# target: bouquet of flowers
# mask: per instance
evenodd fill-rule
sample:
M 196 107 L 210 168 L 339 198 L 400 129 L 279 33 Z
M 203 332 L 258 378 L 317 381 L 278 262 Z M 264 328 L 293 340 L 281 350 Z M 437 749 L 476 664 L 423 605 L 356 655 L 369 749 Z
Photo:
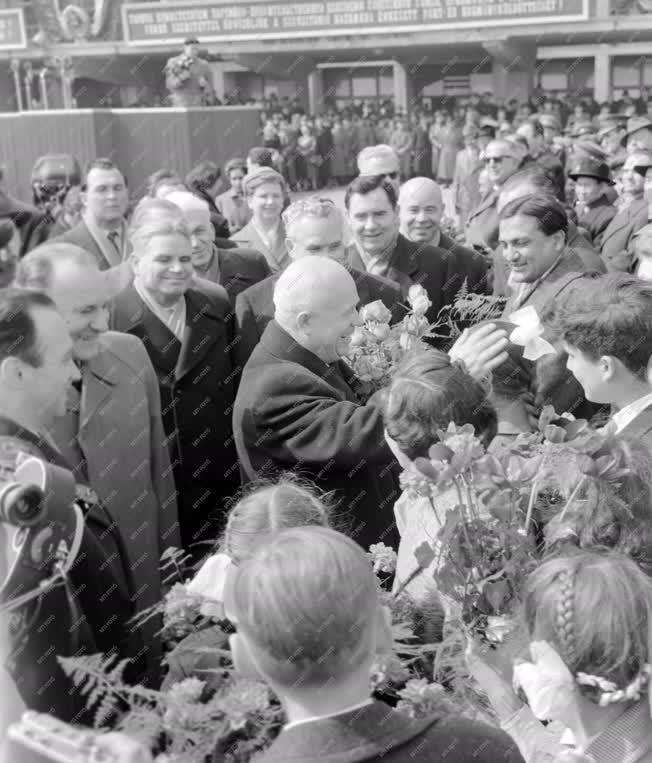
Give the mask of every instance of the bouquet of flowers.
M 533 531 L 537 518 L 563 524 L 564 517 L 590 479 L 616 482 L 627 473 L 623 452 L 611 433 L 591 429 L 586 421 L 573 419 L 570 415 L 559 417 L 550 406 L 541 413 L 538 433 L 520 435 L 511 447 L 488 454 L 470 424 L 458 428 L 452 422 L 446 432 L 439 431 L 439 442 L 431 447 L 427 458 L 417 458 L 414 467 L 401 475 L 402 488 L 430 499 L 433 510 L 437 514 L 434 498 L 441 492 L 455 489 L 458 504 L 437 520 L 441 528 L 435 546 L 424 541 L 415 551 L 417 566 L 411 578 L 424 572 L 438 558 L 436 579 L 439 590 L 455 602 L 467 628 L 489 642 L 501 642 L 509 628 L 520 599 L 521 586 L 528 573 L 537 563 L 539 555 Z
M 193 58 L 183 54 L 168 61 L 165 68 L 165 72 L 168 85 L 171 90 L 178 90 L 184 87 L 191 76 L 191 67 L 193 63 Z
M 367 398 L 390 383 L 396 367 L 407 354 L 429 348 L 424 339 L 431 336 L 431 328 L 425 315 L 432 304 L 425 289 L 419 285 L 413 285 L 409 290 L 408 296 L 409 310 L 400 323 L 390 327 L 391 311 L 379 300 L 363 306 L 359 314 L 364 324 L 356 328 L 350 339 L 350 348 L 348 354 L 344 359 L 352 368 L 360 383 L 359 392 L 363 398 Z

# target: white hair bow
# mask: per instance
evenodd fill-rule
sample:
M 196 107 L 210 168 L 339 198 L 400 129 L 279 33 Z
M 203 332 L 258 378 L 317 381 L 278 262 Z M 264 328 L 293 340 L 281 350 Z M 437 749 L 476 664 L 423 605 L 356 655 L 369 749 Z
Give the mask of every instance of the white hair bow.
M 556 354 L 555 348 L 543 338 L 544 328 L 534 307 L 529 305 L 516 311 L 509 316 L 508 320 L 516 325 L 508 339 L 513 343 L 524 347 L 523 357 L 527 360 L 535 361 L 544 355 L 551 354 Z
M 228 569 L 233 565 L 233 560 L 227 555 L 220 552 L 208 558 L 194 578 L 186 586 L 187 593 L 201 597 L 206 601 L 202 602 L 200 609 L 202 615 L 220 619 L 224 617 L 224 592 Z

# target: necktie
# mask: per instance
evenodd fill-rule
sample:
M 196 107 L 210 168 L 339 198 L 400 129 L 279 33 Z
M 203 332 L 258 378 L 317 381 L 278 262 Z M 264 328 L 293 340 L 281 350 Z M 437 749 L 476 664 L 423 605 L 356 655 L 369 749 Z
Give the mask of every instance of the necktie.
M 119 242 L 119 233 L 116 231 L 112 231 L 107 234 L 108 238 L 115 248 L 119 256 L 121 253 Z

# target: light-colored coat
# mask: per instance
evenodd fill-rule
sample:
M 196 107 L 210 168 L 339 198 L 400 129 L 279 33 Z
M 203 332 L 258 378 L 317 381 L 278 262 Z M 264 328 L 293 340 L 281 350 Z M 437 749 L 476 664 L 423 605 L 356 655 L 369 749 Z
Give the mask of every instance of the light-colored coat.
M 277 272 L 284 269 L 290 262 L 290 258 L 286 246 L 286 235 L 283 223 L 281 222 L 278 230 L 278 234 L 275 247 L 272 249 L 268 248 L 261 238 L 251 220 L 244 228 L 231 237 L 231 241 L 237 242 L 239 248 L 253 249 L 262 254 L 265 258 L 272 272 Z
M 176 492 L 161 416 L 160 394 L 155 372 L 144 345 L 139 338 L 116 332 L 107 332 L 101 337 L 102 349 L 83 367 L 82 392 L 65 416 L 57 419 L 51 433 L 63 456 L 80 472 L 87 475 L 89 483 L 116 522 L 131 566 L 137 595 L 136 609 L 141 610 L 159 601 L 161 597 L 159 562 L 161 553 L 169 546 L 180 547 Z

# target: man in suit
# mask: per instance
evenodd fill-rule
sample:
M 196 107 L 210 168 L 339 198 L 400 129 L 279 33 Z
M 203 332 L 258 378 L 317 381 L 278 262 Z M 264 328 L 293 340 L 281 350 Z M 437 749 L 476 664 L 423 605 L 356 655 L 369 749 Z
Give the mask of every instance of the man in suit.
M 52 712 L 66 722 L 92 722 L 85 710 L 85 699 L 63 672 L 56 658 L 115 652 L 121 657 L 135 657 L 140 647 L 131 639 L 129 623 L 133 610 L 119 546 L 113 544 L 112 519 L 92 506 L 92 491 L 76 479 L 75 527 L 82 531 L 76 559 L 68 571 L 68 588 L 60 586 L 43 590 L 41 594 L 12 612 L 11 657 L 2 662 L 15 680 L 17 689 L 28 708 L 41 712 Z M 46 434 L 57 417 L 65 414 L 69 386 L 81 377 L 73 358 L 73 344 L 65 322 L 47 295 L 29 290 L 7 288 L 0 291 L 0 460 L 3 474 L 12 474 L 21 451 L 69 472 L 71 468 Z M 39 540 L 31 538 L 30 558 L 14 580 L 19 592 L 25 595 L 25 582 L 34 571 L 32 553 L 45 551 L 52 534 L 47 518 Z M 3 524 L 0 538 L 8 541 L 7 526 Z M 68 550 L 72 553 L 75 541 L 68 538 Z M 3 602 L 9 593 L 3 580 Z M 55 511 L 49 517 L 53 523 L 58 519 Z M 3 548 L 3 563 L 8 550 Z
M 631 271 L 634 259 L 634 250 L 633 235 L 648 222 L 650 198 L 644 197 L 634 201 L 615 215 L 603 233 L 601 247 L 601 255 L 609 271 Z M 652 168 L 652 153 L 637 151 L 627 157 L 623 170 L 623 174 L 631 170 L 633 174 L 645 177 L 648 168 Z
M 510 282 L 511 292 L 502 316 L 509 321 L 513 313 L 525 307 L 533 307 L 538 317 L 542 317 L 551 302 L 559 297 L 577 280 L 590 273 L 578 255 L 566 248 L 568 219 L 564 207 L 553 198 L 544 196 L 529 196 L 515 199 L 504 207 L 500 214 L 500 237 L 503 248 L 503 255 L 510 269 Z M 539 358 L 533 371 L 532 388 L 537 406 L 553 405 L 559 414 L 568 411 L 577 415 L 586 403 L 581 389 L 566 370 L 566 354 L 561 351 Z
M 370 696 L 369 676 L 375 657 L 392 651 L 392 636 L 389 613 L 380 604 L 377 582 L 366 554 L 347 537 L 329 528 L 301 527 L 282 531 L 262 546 L 235 572 L 229 616 L 237 625 L 237 634 L 231 637 L 232 654 L 239 673 L 266 682 L 288 710 L 287 723 L 269 748 L 260 755 L 260 763 L 339 761 L 343 763 L 378 761 L 385 763 L 425 763 L 431 761 L 494 763 L 523 763 L 516 743 L 504 732 L 478 722 L 439 712 L 415 721 Z
M 400 289 L 394 282 L 379 276 L 375 276 L 350 266 L 345 254 L 343 218 L 339 210 L 329 199 L 311 197 L 293 203 L 284 214 L 288 251 L 293 261 L 305 256 L 325 256 L 343 264 L 354 279 L 358 291 L 360 307 L 380 299 L 392 312 L 392 323 L 398 322 L 405 314 Z M 244 364 L 259 341 L 267 325 L 274 318 L 274 307 L 273 296 L 274 288 L 280 274 L 276 274 L 247 289 L 239 295 L 236 301 L 236 311 L 240 340 L 237 350 L 240 362 Z
M 557 303 L 547 318 L 562 339 L 568 355 L 568 367 L 582 387 L 588 400 L 612 407 L 612 425 L 619 435 L 642 442 L 652 453 L 652 387 L 650 374 L 652 353 L 652 284 L 628 274 L 610 273 L 595 280 L 579 279 Z
M 408 181 L 401 186 L 398 200 L 400 233 L 407 239 L 420 245 L 426 245 L 439 251 L 439 257 L 452 257 L 456 260 L 459 273 L 476 273 L 479 264 L 485 265 L 480 255 L 472 250 L 461 246 L 441 231 L 440 225 L 444 210 L 444 203 L 440 186 L 431 178 L 418 177 Z
M 303 257 L 292 263 L 279 278 L 274 287 L 275 318 L 267 326 L 244 369 L 233 412 L 233 429 L 242 471 L 247 482 L 288 470 L 296 471 L 314 481 L 322 489 L 334 492 L 338 505 L 338 513 L 353 538 L 365 548 L 381 539 L 389 545 L 395 545 L 397 539 L 392 508 L 399 491 L 393 473 L 396 464 L 384 440 L 381 410 L 375 398 L 361 406 L 354 390 L 355 377 L 340 357 L 347 351 L 349 337 L 360 321 L 357 310 L 359 297 L 354 280 L 343 265 L 323 257 Z
M 238 467 L 231 424 L 231 414 L 238 377 L 230 357 L 237 342 L 232 311 L 227 294 L 208 294 L 198 290 L 193 283 L 192 247 L 189 229 L 183 218 L 162 214 L 156 200 L 142 201 L 134 213 L 131 230 L 133 249 L 131 260 L 135 275 L 133 282 L 113 300 L 112 324 L 115 329 L 133 334 L 144 342 L 157 375 L 161 398 L 163 425 L 169 440 L 170 454 L 178 496 L 181 537 L 184 548 L 197 558 L 202 555 L 201 541 L 215 541 L 217 531 L 214 521 L 223 511 L 225 501 L 239 488 Z
M 94 256 L 101 270 L 114 269 L 115 276 L 121 280 L 121 285 L 126 286 L 132 276 L 129 266 L 125 264 L 129 253 L 129 246 L 125 216 L 128 205 L 128 193 L 125 179 L 121 171 L 110 159 L 99 158 L 90 162 L 85 169 L 81 196 L 83 207 L 82 219 L 77 225 L 51 240 L 52 242 L 73 244 L 82 248 Z
M 492 189 L 485 195 L 476 208 L 471 211 L 467 219 L 465 233 L 466 241 L 470 246 L 493 250 L 498 245 L 498 224 L 497 201 L 500 189 L 505 182 L 519 167 L 522 157 L 517 146 L 510 141 L 503 139 L 491 141 L 487 146 L 484 153 L 484 160 Z
M 404 300 L 412 284 L 419 284 L 425 288 L 432 303 L 426 317 L 431 323 L 435 322 L 442 307 L 452 304 L 465 280 L 470 292 L 487 292 L 486 275 L 487 267 L 481 255 L 469 256 L 469 251 L 452 243 L 452 248 L 436 247 L 408 240 L 399 231 L 399 213 L 395 188 L 382 176 L 360 176 L 349 185 L 345 197 L 345 207 L 354 242 L 347 250 L 350 266 L 398 283 Z
M 618 211 L 607 194 L 615 184 L 612 180 L 608 164 L 588 156 L 580 158 L 573 163 L 568 173 L 569 178 L 575 182 L 576 210 L 580 227 L 587 231 L 594 246 L 600 249 L 603 233 Z
M 212 82 L 212 74 L 210 64 L 198 56 L 199 50 L 199 41 L 194 37 L 190 37 L 185 40 L 182 53 L 168 60 L 165 67 L 166 81 L 166 86 L 170 91 L 173 105 L 180 107 L 194 107 L 212 104 L 215 94 Z M 176 68 L 185 68 L 188 72 L 188 78 L 181 81 L 175 72 Z
M 29 253 L 20 263 L 15 282 L 20 286 L 45 292 L 54 302 L 67 324 L 73 344 L 73 357 L 81 372 L 81 381 L 70 388 L 66 415 L 55 418 L 48 432 L 80 479 L 88 482 L 116 522 L 135 578 L 138 582 L 135 604 L 138 613 L 156 604 L 162 599 L 160 557 L 167 548 L 180 546 L 176 493 L 161 415 L 161 404 L 156 374 L 142 342 L 135 337 L 108 331 L 108 304 L 111 294 L 105 273 L 99 270 L 93 256 L 71 244 L 45 244 Z M 143 635 L 148 647 L 147 660 L 153 682 L 160 677 L 161 644 L 155 636 L 162 624 L 154 618 L 144 625 Z
M 538 166 L 533 164 L 519 171 L 510 177 L 503 186 L 499 195 L 497 206 L 498 214 L 508 204 L 516 199 L 533 195 L 543 195 L 555 198 L 558 191 L 551 177 Z M 566 246 L 567 251 L 576 253 L 581 259 L 587 270 L 599 272 L 606 272 L 606 268 L 601 258 L 590 242 L 580 233 L 576 225 L 569 218 L 568 222 Z M 492 256 L 493 263 L 492 272 L 493 294 L 497 296 L 508 296 L 511 290 L 508 284 L 509 274 L 509 269 L 502 253 L 502 247 L 500 241 Z
M 200 199 L 188 192 L 178 191 L 169 194 L 165 200 L 174 204 L 180 209 L 190 229 L 191 235 L 193 262 L 195 272 L 199 279 L 222 285 L 226 290 L 233 305 L 238 294 L 271 275 L 271 271 L 263 255 L 252 249 L 219 249 L 213 242 L 210 212 L 207 205 Z

